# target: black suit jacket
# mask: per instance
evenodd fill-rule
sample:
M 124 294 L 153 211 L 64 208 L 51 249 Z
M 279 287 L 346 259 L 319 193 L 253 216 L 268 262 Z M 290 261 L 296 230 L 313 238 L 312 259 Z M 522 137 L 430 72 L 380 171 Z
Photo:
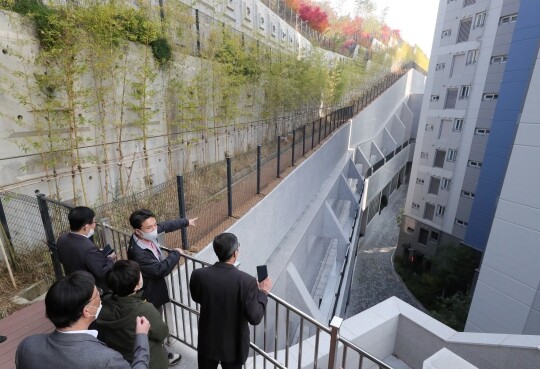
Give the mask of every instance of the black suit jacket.
M 255 278 L 237 269 L 233 265 L 219 262 L 210 267 L 194 270 L 191 276 L 190 285 L 191 295 L 194 301 L 200 304 L 200 317 L 198 331 L 198 355 L 206 359 L 227 362 L 245 363 L 249 349 L 249 332 L 248 323 L 255 325 L 260 323 L 264 315 L 267 299 L 266 294 L 259 289 Z
M 63 266 L 66 275 L 78 270 L 86 271 L 92 274 L 96 281 L 96 286 L 108 291 L 105 281 L 106 274 L 112 267 L 114 261 L 109 258 L 105 257 L 92 241 L 84 236 L 69 232 L 60 236 L 57 241 L 57 246 L 59 259 Z
M 173 271 L 180 259 L 180 255 L 176 252 L 170 252 L 168 256 L 161 261 L 157 259 L 151 250 L 140 248 L 132 235 L 128 250 L 128 258 L 135 261 L 139 264 L 143 278 L 144 289 L 142 297 L 153 304 L 158 309 L 164 304 L 170 301 L 166 284 L 165 277 Z M 161 222 L 157 225 L 158 234 L 172 232 L 189 225 L 189 219 L 179 218 L 178 219 Z

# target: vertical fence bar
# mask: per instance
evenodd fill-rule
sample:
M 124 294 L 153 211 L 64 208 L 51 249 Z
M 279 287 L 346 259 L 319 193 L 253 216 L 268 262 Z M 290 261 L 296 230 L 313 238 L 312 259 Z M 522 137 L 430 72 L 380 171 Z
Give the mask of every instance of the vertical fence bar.
M 227 171 L 227 188 L 228 208 L 228 217 L 232 217 L 233 213 L 232 204 L 232 172 L 231 157 L 227 157 L 226 159 Z
M 257 192 L 255 193 L 260 194 L 260 185 L 261 167 L 261 145 L 257 145 Z
M 318 144 L 320 144 L 321 140 L 321 132 L 322 120 L 322 116 L 319 120 L 319 124 L 318 137 Z
M 177 174 L 177 190 L 178 196 L 179 216 L 182 218 L 186 218 L 185 194 L 184 191 L 183 176 Z M 185 251 L 189 249 L 189 245 L 187 235 L 187 227 L 181 227 L 181 233 L 182 247 Z
M 281 144 L 281 136 L 278 136 L 277 141 L 278 139 L 277 146 L 277 173 L 276 178 L 279 178 L 280 176 L 280 162 Z
M 338 336 L 340 327 L 343 321 L 343 319 L 336 316 L 335 315 L 330 323 L 331 331 L 329 354 L 328 369 L 335 369 L 335 362 L 338 344 Z
M 295 162 L 294 158 L 295 152 L 295 143 L 296 133 L 296 129 L 293 129 L 292 136 L 292 156 L 291 165 L 294 166 L 294 162 Z
M 0 199 L 0 223 L 2 226 L 4 230 L 7 240 L 11 245 L 12 243 L 12 241 L 8 226 L 7 220 L 3 206 L 1 199 L 1 196 Z
M 328 137 L 327 136 L 327 125 L 328 115 L 325 116 L 324 132 L 324 138 Z
M 196 33 L 196 38 L 197 52 L 197 56 L 200 56 L 201 54 L 201 47 L 200 34 L 199 15 L 199 10 L 197 9 L 195 9 L 195 13 Z
M 62 268 L 58 257 L 57 248 L 48 207 L 44 194 L 38 194 L 37 196 L 38 204 L 44 228 L 48 246 L 51 257 L 56 278 L 58 279 L 63 276 Z
M 305 155 L 305 149 L 306 133 L 306 127 L 304 124 L 302 128 L 303 132 L 303 138 L 302 153 L 303 158 Z
M 315 127 L 315 119 L 312 123 L 312 128 L 311 145 L 311 150 L 313 150 L 314 146 Z

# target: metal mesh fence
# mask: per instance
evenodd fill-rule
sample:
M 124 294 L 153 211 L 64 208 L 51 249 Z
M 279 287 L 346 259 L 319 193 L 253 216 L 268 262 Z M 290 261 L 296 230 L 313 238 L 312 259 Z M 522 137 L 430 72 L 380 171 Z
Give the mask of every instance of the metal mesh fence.
M 2 221 L 5 231 L 13 246 L 13 250 L 15 254 L 19 254 L 39 248 L 46 247 L 46 240 L 43 226 L 36 197 L 10 192 L 0 192 L 0 208 L 5 218 L 5 223 Z

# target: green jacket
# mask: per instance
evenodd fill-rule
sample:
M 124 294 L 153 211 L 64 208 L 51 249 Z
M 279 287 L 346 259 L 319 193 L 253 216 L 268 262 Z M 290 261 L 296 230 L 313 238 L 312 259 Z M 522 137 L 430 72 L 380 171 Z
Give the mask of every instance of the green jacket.
M 140 293 L 122 297 L 111 295 L 105 295 L 102 299 L 102 309 L 96 321 L 98 329 L 98 338 L 104 342 L 111 348 L 121 353 L 126 360 L 131 362 L 133 358 L 133 350 L 135 339 L 136 316 L 144 316 L 149 320 L 151 327 L 148 335 L 150 351 L 150 361 L 149 365 L 150 369 L 163 369 L 168 368 L 168 361 L 167 354 L 163 346 L 163 342 L 169 333 L 168 328 L 161 315 L 152 304 L 143 300 Z

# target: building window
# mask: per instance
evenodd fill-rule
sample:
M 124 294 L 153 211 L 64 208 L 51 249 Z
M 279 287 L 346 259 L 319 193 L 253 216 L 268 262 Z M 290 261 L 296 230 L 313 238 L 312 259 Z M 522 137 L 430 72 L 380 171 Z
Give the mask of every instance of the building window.
M 432 220 L 435 211 L 435 207 L 433 204 L 427 203 L 426 203 L 425 207 L 424 214 L 423 218 L 425 219 Z
M 424 184 L 424 180 L 420 178 L 417 178 L 416 181 L 417 184 Z
M 445 212 L 445 206 L 437 205 L 436 211 L 436 215 L 440 217 L 443 217 Z
M 433 124 L 426 124 L 425 129 L 427 131 L 433 131 L 434 127 Z
M 430 179 L 430 182 L 428 190 L 428 194 L 431 194 L 438 195 L 440 184 L 441 181 L 439 177 L 435 177 L 433 175 Z
M 458 32 L 457 43 L 464 42 L 468 41 L 471 27 L 472 23 L 472 18 L 471 18 L 460 21 L 460 24 Z
M 438 63 L 440 64 L 436 64 L 436 68 L 435 69 L 436 71 L 443 70 L 445 67 L 445 63 Z
M 450 188 L 451 180 L 448 178 L 444 178 L 443 176 L 441 183 L 441 189 L 445 190 L 449 190 Z
M 506 55 L 500 55 L 496 56 L 493 56 L 490 61 L 490 64 L 502 64 L 507 62 L 508 56 Z
M 425 229 L 420 229 L 418 241 L 421 244 L 426 245 L 427 243 L 429 233 L 430 232 Z
M 488 101 L 497 100 L 498 98 L 498 93 L 484 93 L 482 99 L 484 101 Z
M 446 155 L 446 151 L 444 150 L 436 150 L 434 163 L 433 165 L 434 167 L 443 168 Z
M 483 27 L 485 23 L 486 13 L 487 12 L 476 13 L 474 27 L 477 28 Z
M 456 218 L 455 220 L 455 224 L 460 225 L 466 227 L 468 226 L 468 223 L 467 222 Z
M 412 208 L 415 209 L 419 209 L 420 207 L 420 205 L 416 203 L 413 202 L 412 204 Z
M 451 36 L 451 29 L 447 30 L 442 31 L 442 35 L 441 38 L 447 38 Z
M 463 190 L 462 189 L 461 194 L 462 197 L 471 198 L 471 199 L 475 198 L 475 194 L 471 192 Z
M 447 94 L 444 107 L 446 109 L 451 109 L 455 108 L 456 102 L 457 101 L 458 89 L 456 88 L 450 88 L 447 90 Z
M 476 64 L 478 57 L 478 50 L 476 49 L 474 50 L 469 50 L 467 54 L 466 63 L 466 65 Z
M 476 130 L 475 128 L 475 134 L 478 135 L 489 135 L 490 131 L 490 129 L 481 128 L 477 128 Z
M 457 155 L 457 150 L 451 149 L 449 149 L 447 155 L 447 161 L 453 162 L 456 161 Z
M 499 23 L 499 24 L 503 24 L 515 22 L 517 19 L 518 14 L 512 14 L 510 15 L 504 16 L 500 18 Z
M 437 242 L 439 239 L 439 233 L 435 231 L 431 231 L 430 236 L 430 240 L 433 241 Z
M 431 95 L 430 100 L 430 101 L 434 102 L 439 101 L 439 95 Z
M 480 168 L 482 167 L 482 163 L 477 161 L 469 160 L 468 162 L 468 166 L 471 167 Z
M 464 86 L 461 86 L 459 96 L 460 99 L 468 99 L 468 98 L 470 94 L 470 86 L 468 85 Z
M 463 5 L 463 7 L 469 6 L 475 4 L 476 2 L 476 0 L 464 0 Z
M 460 132 L 462 131 L 463 123 L 463 119 L 461 118 L 457 118 L 454 120 L 453 131 L 456 132 Z

